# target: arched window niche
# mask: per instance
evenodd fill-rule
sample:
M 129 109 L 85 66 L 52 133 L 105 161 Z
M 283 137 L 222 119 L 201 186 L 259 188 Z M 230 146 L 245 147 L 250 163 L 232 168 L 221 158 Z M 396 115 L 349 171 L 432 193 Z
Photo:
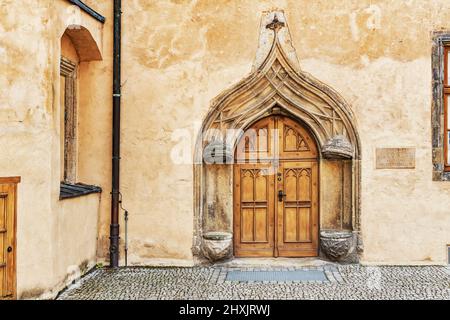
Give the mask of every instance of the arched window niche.
M 92 124 L 88 123 L 87 110 L 91 104 L 89 100 L 89 86 L 97 81 L 92 75 L 92 61 L 100 61 L 102 58 L 99 46 L 92 34 L 86 27 L 79 25 L 70 25 L 64 31 L 60 38 L 59 81 L 59 108 L 57 112 L 59 123 L 58 130 L 60 141 L 59 145 L 60 171 L 60 200 L 68 199 L 101 192 L 101 188 L 87 183 L 90 179 L 81 169 L 87 165 L 86 156 L 90 147 L 88 141 Z

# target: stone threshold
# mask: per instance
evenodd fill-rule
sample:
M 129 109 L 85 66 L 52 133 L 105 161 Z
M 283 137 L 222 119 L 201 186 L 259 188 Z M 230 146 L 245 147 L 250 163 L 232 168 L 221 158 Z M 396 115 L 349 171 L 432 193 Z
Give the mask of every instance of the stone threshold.
M 338 266 L 338 264 L 318 258 L 234 258 L 234 259 L 216 263 L 215 262 L 214 267 L 235 268 L 306 268 L 310 267 L 314 268 L 328 266 Z

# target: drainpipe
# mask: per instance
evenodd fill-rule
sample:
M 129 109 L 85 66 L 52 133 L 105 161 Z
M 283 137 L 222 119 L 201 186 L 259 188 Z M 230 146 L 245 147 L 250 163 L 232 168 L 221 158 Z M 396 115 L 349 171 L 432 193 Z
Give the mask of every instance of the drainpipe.
M 114 0 L 114 27 L 113 32 L 114 36 L 113 61 L 113 108 L 112 139 L 112 184 L 110 237 L 110 268 L 117 268 L 119 265 L 119 223 L 120 179 L 120 117 L 121 95 L 121 10 L 121 0 Z

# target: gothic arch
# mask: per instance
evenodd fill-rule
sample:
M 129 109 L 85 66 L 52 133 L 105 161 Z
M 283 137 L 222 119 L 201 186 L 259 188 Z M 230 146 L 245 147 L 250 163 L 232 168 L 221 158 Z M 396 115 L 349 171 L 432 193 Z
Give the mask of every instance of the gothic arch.
M 351 183 L 352 193 L 352 230 L 359 232 L 360 198 L 360 166 L 361 148 L 354 115 L 348 103 L 333 89 L 300 69 L 291 41 L 283 11 L 265 13 L 262 20 L 261 37 L 271 46 L 258 50 L 267 52 L 264 59 L 257 55 L 257 60 L 252 73 L 231 88 L 223 92 L 212 101 L 210 109 L 204 120 L 196 145 L 194 157 L 195 220 L 194 253 L 198 253 L 203 225 L 203 215 L 207 188 L 204 177 L 207 169 L 204 162 L 204 150 L 211 141 L 222 142 L 228 130 L 244 130 L 257 121 L 272 114 L 280 113 L 288 115 L 302 123 L 313 133 L 320 151 L 320 158 L 341 158 L 351 159 L 352 165 Z M 225 152 L 233 152 L 238 137 L 229 145 L 224 145 Z

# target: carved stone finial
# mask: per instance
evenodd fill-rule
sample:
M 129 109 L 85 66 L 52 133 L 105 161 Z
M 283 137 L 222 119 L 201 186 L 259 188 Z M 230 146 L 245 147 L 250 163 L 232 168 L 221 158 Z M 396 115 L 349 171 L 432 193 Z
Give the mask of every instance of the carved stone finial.
M 276 34 L 281 28 L 285 27 L 285 23 L 278 20 L 277 14 L 275 13 L 274 17 L 272 22 L 266 25 L 266 28 L 273 30 Z
M 275 44 L 278 49 L 273 51 L 278 54 L 279 53 L 279 49 L 283 51 L 288 62 L 294 70 L 300 72 L 301 70 L 295 50 L 292 44 L 292 40 L 290 35 L 288 22 L 283 10 L 279 10 L 275 11 L 271 10 L 262 12 L 259 34 L 259 43 L 252 71 L 256 71 L 264 64 Z

